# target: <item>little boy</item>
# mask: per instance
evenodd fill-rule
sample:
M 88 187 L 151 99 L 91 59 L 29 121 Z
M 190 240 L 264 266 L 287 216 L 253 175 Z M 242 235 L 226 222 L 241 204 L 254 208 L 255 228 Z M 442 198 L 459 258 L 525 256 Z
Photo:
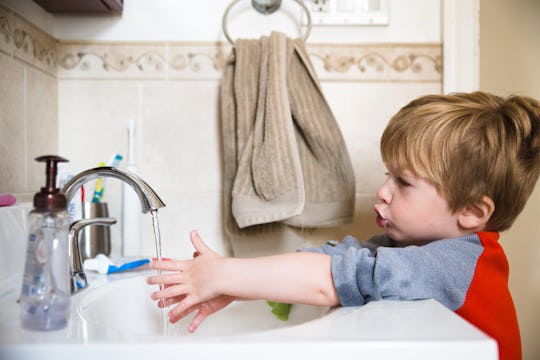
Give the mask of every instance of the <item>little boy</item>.
M 498 243 L 499 232 L 509 228 L 523 208 L 540 175 L 540 103 L 530 98 L 513 96 L 506 99 L 485 93 L 476 92 L 471 94 L 435 95 L 422 97 L 405 106 L 391 120 L 381 138 L 381 153 L 388 170 L 388 178 L 377 193 L 379 203 L 374 206 L 378 224 L 386 232 L 361 243 L 349 235 L 337 246 L 328 245 L 300 252 L 248 259 L 224 258 L 207 247 L 196 232 L 192 232 L 191 239 L 196 250 L 194 260 L 153 263 L 151 267 L 174 272 L 148 278 L 148 284 L 166 284 L 165 290 L 153 292 L 152 297 L 161 307 L 177 304 L 168 314 L 172 323 L 193 311 L 199 310 L 190 327 L 193 332 L 206 317 L 226 306 L 234 299 L 265 299 L 280 302 L 335 306 L 356 306 L 380 299 L 411 300 L 434 298 L 497 340 L 501 359 L 521 359 L 521 350 L 518 323 L 508 284 L 508 263 L 502 248 Z

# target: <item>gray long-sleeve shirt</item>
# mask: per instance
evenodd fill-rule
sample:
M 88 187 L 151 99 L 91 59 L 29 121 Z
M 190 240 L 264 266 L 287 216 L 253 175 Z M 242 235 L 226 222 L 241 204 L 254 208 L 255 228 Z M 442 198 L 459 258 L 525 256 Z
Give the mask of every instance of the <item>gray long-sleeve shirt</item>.
M 494 232 L 481 232 L 455 238 L 438 240 L 422 246 L 404 246 L 392 240 L 386 235 L 375 236 L 364 242 L 358 242 L 354 237 L 348 236 L 336 246 L 327 245 L 317 248 L 303 250 L 331 255 L 332 277 L 342 306 L 353 306 L 362 305 L 370 301 L 383 299 L 404 300 L 435 299 L 497 340 L 501 359 L 521 359 L 521 353 L 519 328 L 516 313 L 508 286 L 508 262 L 502 248 L 498 242 L 499 234 Z
M 414 300 L 434 298 L 453 311 L 458 309 L 463 303 L 473 277 L 477 261 L 484 249 L 477 234 L 473 234 L 451 239 L 438 240 L 423 246 L 402 246 L 384 234 L 375 236 L 364 242 L 360 242 L 352 236 L 348 236 L 337 246 L 325 245 L 319 248 L 304 249 L 303 251 L 323 253 L 332 256 L 331 266 L 332 276 L 342 306 L 353 306 L 362 305 L 370 301 L 383 299 L 396 300 Z

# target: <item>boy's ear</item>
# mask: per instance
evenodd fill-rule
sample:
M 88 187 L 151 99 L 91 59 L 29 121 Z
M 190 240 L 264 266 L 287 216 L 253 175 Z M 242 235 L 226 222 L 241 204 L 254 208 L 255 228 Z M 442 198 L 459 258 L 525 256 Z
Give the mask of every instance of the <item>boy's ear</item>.
M 469 205 L 460 210 L 458 214 L 458 222 L 461 227 L 472 230 L 476 231 L 483 230 L 488 222 L 495 209 L 495 205 L 492 199 L 488 196 L 484 196 L 481 200 L 474 204 Z

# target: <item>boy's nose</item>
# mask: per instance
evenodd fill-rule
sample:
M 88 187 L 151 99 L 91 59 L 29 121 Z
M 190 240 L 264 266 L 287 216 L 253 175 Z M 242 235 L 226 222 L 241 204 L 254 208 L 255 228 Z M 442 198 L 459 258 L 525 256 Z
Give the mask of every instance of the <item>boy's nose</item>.
M 382 186 L 381 186 L 377 192 L 377 196 L 380 201 L 384 203 L 389 204 L 391 200 L 391 193 L 390 188 L 388 182 L 388 178 Z

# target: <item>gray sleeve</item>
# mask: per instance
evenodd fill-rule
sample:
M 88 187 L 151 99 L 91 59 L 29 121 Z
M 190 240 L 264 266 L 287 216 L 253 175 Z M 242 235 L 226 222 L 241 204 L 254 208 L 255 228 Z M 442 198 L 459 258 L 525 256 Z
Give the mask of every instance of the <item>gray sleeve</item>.
M 342 306 L 353 306 L 362 305 L 370 301 L 382 299 L 397 300 L 414 300 L 434 298 L 450 309 L 455 310 L 463 304 L 466 294 L 474 273 L 477 261 L 483 250 L 479 243 L 464 240 L 458 238 L 437 241 L 424 246 L 408 246 L 403 248 L 387 247 L 378 247 L 375 252 L 367 248 L 350 247 L 339 253 L 332 254 L 332 276 Z
M 362 249 L 366 249 L 373 254 L 379 246 L 393 246 L 394 242 L 386 235 L 382 234 L 373 237 L 364 242 L 360 242 L 352 236 L 346 236 L 340 244 L 334 241 L 330 241 L 325 245 L 315 248 L 310 248 L 302 249 L 301 251 L 309 252 L 313 252 L 325 254 L 330 255 L 343 255 L 349 248 Z

